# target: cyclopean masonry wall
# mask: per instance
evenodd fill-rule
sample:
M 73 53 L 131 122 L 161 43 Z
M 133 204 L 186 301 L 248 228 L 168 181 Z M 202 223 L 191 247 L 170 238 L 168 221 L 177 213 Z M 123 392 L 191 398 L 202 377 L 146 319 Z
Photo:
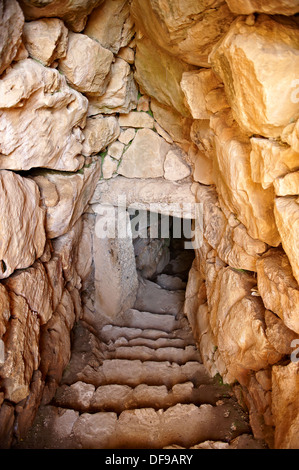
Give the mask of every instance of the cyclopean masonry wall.
M 119 207 L 120 197 L 125 211 L 130 205 L 146 211 L 154 203 L 158 212 L 169 214 L 169 204 L 203 204 L 202 240 L 188 278 L 185 309 L 204 363 L 211 376 L 219 373 L 225 382 L 232 384 L 239 400 L 248 406 L 253 434 L 275 448 L 298 448 L 299 409 L 296 348 L 299 343 L 299 206 L 299 145 L 298 141 L 299 95 L 298 3 L 294 0 L 276 2 L 219 0 L 188 2 L 186 6 L 177 1 L 131 0 L 92 0 L 73 3 L 53 0 L 40 7 L 30 0 L 2 0 L 0 7 L 0 168 L 1 217 L 0 270 L 0 447 L 5 448 L 26 436 L 40 405 L 51 402 L 71 354 L 71 332 L 79 319 L 100 321 L 100 313 L 114 318 L 133 305 L 138 283 L 130 239 L 100 239 L 95 233 L 104 208 Z M 117 263 L 119 276 L 114 276 Z

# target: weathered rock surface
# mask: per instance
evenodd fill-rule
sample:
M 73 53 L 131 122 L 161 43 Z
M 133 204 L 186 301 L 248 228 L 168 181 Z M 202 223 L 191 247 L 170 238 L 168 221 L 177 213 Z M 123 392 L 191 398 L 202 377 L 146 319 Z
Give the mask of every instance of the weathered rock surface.
M 274 192 L 272 188 L 264 190 L 261 185 L 251 181 L 250 155 L 251 147 L 250 142 L 240 130 L 237 125 L 231 118 L 230 112 L 225 112 L 220 115 L 211 116 L 211 126 L 215 133 L 215 143 L 216 149 L 214 163 L 214 177 L 221 204 L 234 214 L 246 227 L 250 236 L 260 240 L 273 246 L 278 246 L 280 239 L 274 219 L 273 208 Z
M 277 196 L 286 196 L 299 195 L 299 173 L 298 171 L 296 172 L 289 173 L 284 176 L 285 177 L 277 178 L 274 182 L 274 186 L 275 192 Z
M 177 149 L 173 149 L 169 150 L 165 157 L 164 164 L 164 178 L 168 180 L 174 181 L 178 181 L 183 179 L 187 177 L 191 174 L 191 170 L 184 157 L 184 155 L 178 147 Z
M 244 0 L 241 5 L 237 0 L 225 0 L 232 12 L 243 15 L 248 15 L 255 12 L 264 13 L 271 15 L 277 14 L 286 15 L 293 15 L 299 12 L 299 7 L 296 0 L 273 0 L 269 1 L 261 0 Z
M 129 113 L 132 109 L 136 108 L 138 91 L 135 83 L 133 79 L 133 72 L 132 72 L 129 64 L 121 58 L 117 58 L 111 67 L 111 78 L 105 93 L 101 96 L 92 96 L 89 100 L 90 106 L 89 111 L 89 115 L 103 113 L 107 114 L 118 113 Z
M 1 215 L 1 222 L 0 235 L 1 241 L 0 258 L 1 262 L 0 279 L 7 278 L 16 269 L 27 268 L 38 258 L 43 254 L 46 240 L 44 224 L 45 216 L 45 212 L 40 206 L 40 196 L 38 187 L 33 181 L 8 171 L 0 171 L 0 179 L 1 207 L 0 211 Z
M 23 36 L 24 43 L 30 57 L 40 61 L 44 66 L 50 66 L 55 61 L 65 57 L 67 49 L 68 37 L 68 30 L 61 19 L 55 18 L 42 18 L 42 19 L 24 23 Z
M 75 3 L 71 0 L 48 0 L 45 2 L 37 2 L 34 0 L 20 0 L 20 4 L 25 15 L 26 20 L 31 20 L 46 17 L 58 17 L 62 19 L 70 29 L 76 32 L 81 32 L 84 28 L 86 23 L 87 17 L 93 9 L 103 2 L 103 0 L 77 0 Z
M 289 259 L 293 272 L 294 276 L 299 284 L 299 260 L 298 256 L 299 244 L 298 240 L 299 212 L 298 198 L 294 197 L 280 197 L 275 199 L 274 210 L 276 223 L 281 237 L 283 247 Z
M 1 129 L 0 162 L 0 169 L 27 170 L 34 167 L 44 167 L 68 171 L 74 171 L 83 166 L 84 159 L 81 154 L 82 146 L 82 134 L 81 127 L 84 127 L 88 103 L 86 98 L 74 90 L 67 86 L 65 79 L 57 70 L 44 67 L 32 59 L 28 59 L 17 62 L 9 69 L 1 81 L 0 88 L 0 107 L 1 111 L 0 124 Z
M 82 150 L 82 155 L 89 156 L 95 154 L 105 149 L 105 147 L 117 139 L 120 133 L 120 129 L 119 122 L 116 117 L 112 116 L 105 117 L 101 115 L 96 115 L 98 116 L 89 117 L 86 122 L 86 125 L 83 131 L 84 139 Z
M 256 134 L 268 137 L 278 137 L 289 122 L 298 119 L 299 112 L 296 100 L 292 100 L 293 89 L 292 84 L 297 78 L 297 71 L 299 62 L 298 45 L 299 34 L 296 25 L 292 20 L 279 18 L 275 20 L 265 15 L 260 15 L 254 24 L 247 24 L 246 19 L 241 17 L 235 22 L 219 45 L 214 50 L 210 58 L 213 69 L 219 74 L 225 84 L 225 90 L 235 118 L 242 129 L 249 134 Z M 275 67 L 275 75 L 271 72 Z M 267 68 L 265 71 L 265 63 L 267 63 Z
M 96 159 L 90 165 L 83 168 L 77 173 L 70 174 L 59 172 L 51 172 L 40 170 L 34 174 L 33 178 L 40 189 L 43 204 L 46 209 L 46 230 L 48 238 L 55 238 L 67 233 L 74 224 L 84 212 L 93 193 L 100 175 L 101 168 L 100 161 Z
M 118 53 L 120 48 L 127 46 L 131 39 L 134 33 L 134 23 L 129 15 L 129 3 L 125 0 L 114 0 L 112 1 L 106 0 L 102 5 L 95 9 L 89 17 L 84 32 L 86 35 L 96 40 L 105 48 L 111 50 L 114 54 Z
M 133 111 L 128 114 L 124 114 L 120 115 L 119 120 L 119 125 L 122 127 L 143 128 L 148 128 L 152 129 L 154 125 L 154 120 L 152 116 L 151 116 L 147 113 L 140 111 Z
M 163 49 L 168 53 L 188 63 L 204 67 L 210 67 L 208 57 L 214 45 L 218 42 L 221 37 L 229 28 L 235 16 L 224 2 L 211 0 L 196 2 L 192 1 L 182 4 L 179 0 L 173 1 L 148 0 L 144 1 L 138 0 L 133 0 L 131 7 L 131 11 L 136 23 L 137 29 L 140 29 L 146 36 L 150 37 L 157 46 Z
M 123 176 L 130 178 L 153 178 L 162 177 L 164 173 L 163 165 L 166 155 L 169 150 L 169 144 L 166 142 L 151 129 L 139 129 L 131 145 L 123 154 L 122 160 L 118 168 L 118 173 Z
M 24 23 L 24 16 L 20 7 L 16 0 L 4 0 L 0 6 L 0 28 L 1 32 L 0 37 L 0 75 L 7 68 L 16 56 L 19 48 L 22 42 L 22 31 Z
M 68 45 L 65 57 L 59 61 L 59 70 L 65 75 L 67 80 L 76 90 L 89 95 L 103 95 L 107 88 L 109 82 L 111 65 L 114 58 L 112 52 L 104 48 L 96 41 L 83 34 L 75 33 L 70 32 L 68 36 Z

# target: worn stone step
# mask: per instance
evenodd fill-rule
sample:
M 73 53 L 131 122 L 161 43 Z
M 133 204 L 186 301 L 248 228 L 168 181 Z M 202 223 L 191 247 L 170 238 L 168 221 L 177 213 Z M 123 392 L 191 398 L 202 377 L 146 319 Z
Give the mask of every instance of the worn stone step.
M 130 309 L 123 313 L 123 320 L 126 326 L 127 327 L 145 329 L 152 329 L 161 330 L 167 332 L 171 332 L 180 325 L 178 323 L 173 315 L 165 314 L 157 314 L 149 312 L 136 310 L 137 309 Z
M 218 406 L 204 404 L 199 407 L 193 404 L 178 404 L 165 410 L 149 408 L 143 408 L 123 411 L 119 416 L 113 412 L 82 413 L 72 410 L 59 408 L 54 406 L 44 406 L 39 409 L 33 425 L 25 439 L 18 444 L 17 448 L 52 449 L 134 449 L 142 448 L 160 449 L 170 445 L 174 445 L 189 448 L 201 442 L 210 441 L 220 441 L 229 442 L 242 434 L 250 432 L 247 417 L 233 400 L 229 400 L 228 402 Z
M 196 388 L 192 382 L 187 382 L 175 385 L 169 390 L 165 385 L 155 386 L 150 386 L 145 384 L 141 384 L 136 387 L 131 387 L 127 385 L 112 384 L 99 386 L 98 388 L 91 384 L 87 384 L 80 381 L 73 384 L 71 386 L 63 385 L 58 388 L 53 402 L 56 406 L 73 409 L 77 411 L 84 412 L 112 411 L 118 414 L 127 409 L 150 407 L 156 409 L 165 409 L 179 403 L 210 404 L 215 405 L 220 398 L 229 396 L 230 394 L 226 387 L 218 385 L 211 379 L 211 383 L 201 385 Z
M 170 291 L 162 288 L 157 284 L 151 281 L 143 279 L 139 284 L 136 300 L 134 306 L 135 310 L 144 311 L 160 314 L 168 314 L 177 315 L 182 312 L 185 298 L 185 290 L 180 290 Z
M 108 359 L 128 359 L 133 360 L 138 359 L 142 361 L 165 361 L 174 362 L 178 364 L 183 364 L 189 361 L 201 361 L 199 351 L 193 346 L 188 346 L 184 348 L 168 347 L 169 346 L 153 349 L 147 346 L 136 346 L 129 345 L 125 346 L 120 346 L 112 350 L 108 348 L 105 353 L 105 357 Z
M 164 289 L 175 291 L 173 290 L 184 290 L 186 287 L 186 282 L 182 281 L 183 280 L 179 277 L 165 274 L 160 274 L 156 277 L 155 281 L 158 285 Z
M 191 361 L 181 365 L 174 363 L 166 362 L 147 361 L 119 359 L 109 359 L 104 361 L 100 366 L 86 364 L 86 366 L 80 369 L 74 369 L 63 375 L 62 384 L 70 385 L 77 381 L 82 381 L 97 386 L 109 384 L 115 384 L 128 385 L 135 388 L 138 384 L 158 385 L 165 385 L 169 388 L 176 384 L 191 381 L 197 386 L 204 383 L 209 383 L 210 378 L 203 364 L 196 361 Z

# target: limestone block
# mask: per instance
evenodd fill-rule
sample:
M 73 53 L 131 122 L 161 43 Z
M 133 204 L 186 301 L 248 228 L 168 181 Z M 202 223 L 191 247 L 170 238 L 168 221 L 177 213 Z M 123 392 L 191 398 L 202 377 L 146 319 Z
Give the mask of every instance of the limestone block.
M 121 58 L 117 58 L 111 67 L 111 78 L 105 93 L 101 96 L 91 96 L 89 100 L 90 108 L 89 115 L 102 113 L 106 114 L 119 113 L 129 113 L 132 109 L 136 108 L 138 92 L 134 81 L 133 74 L 128 63 Z
M 82 154 L 88 156 L 98 153 L 118 138 L 120 131 L 119 123 L 116 117 L 112 116 L 103 117 L 101 114 L 96 116 L 90 117 L 87 120 L 86 125 L 83 131 L 84 139 L 82 151 Z
M 43 65 L 50 66 L 54 61 L 65 57 L 67 49 L 68 37 L 68 30 L 61 19 L 55 18 L 44 18 L 42 19 L 29 22 L 25 22 L 23 32 L 23 38 L 25 46 L 30 56 L 35 59 L 41 61 Z
M 154 121 L 153 117 L 149 115 L 149 114 L 142 111 L 133 111 L 128 114 L 124 114 L 120 115 L 119 120 L 119 125 L 122 127 L 143 128 L 148 128 L 152 129 L 154 125 Z
M 131 178 L 154 178 L 163 176 L 163 165 L 165 157 L 169 149 L 169 144 L 166 142 L 152 130 L 148 129 L 139 129 L 131 145 L 124 153 L 118 169 L 118 174 Z
M 11 312 L 12 316 L 6 336 L 5 341 L 5 361 L 3 365 L 0 369 L 0 375 L 5 393 L 5 398 L 16 403 L 27 397 L 29 393 L 31 378 L 34 370 L 38 368 L 39 364 L 39 341 L 40 327 L 39 320 L 35 312 L 31 311 L 25 299 L 21 296 L 10 293 L 11 305 Z
M 192 163 L 193 169 L 192 175 L 194 180 L 203 184 L 208 185 L 214 184 L 213 171 L 213 161 L 209 158 L 208 158 L 204 152 L 200 151 L 196 145 L 191 145 L 189 149 L 188 158 Z
M 287 15 L 293 15 L 299 12 L 299 8 L 297 0 L 273 0 L 269 1 L 265 0 L 246 0 L 241 3 L 237 0 L 225 0 L 231 11 L 237 14 L 244 15 L 249 15 L 254 12 L 265 13 L 272 15 L 276 14 Z
M 134 49 L 133 49 L 130 47 L 122 47 L 119 51 L 117 55 L 117 57 L 121 58 L 130 64 L 133 65 L 135 60 L 135 54 Z
M 108 179 L 112 177 L 115 173 L 116 175 L 118 165 L 118 161 L 110 156 L 111 155 L 106 155 L 102 164 L 102 176 L 104 179 Z
M 281 138 L 282 141 L 290 145 L 295 152 L 299 153 L 299 119 L 295 122 L 297 123 L 292 123 L 286 126 L 282 133 Z M 298 98 L 296 94 L 295 98 L 296 102 L 298 102 Z M 298 82 L 295 83 L 298 85 Z M 297 93 L 298 95 L 298 90 Z
M 120 142 L 126 145 L 127 145 L 132 141 L 135 136 L 136 130 L 132 128 L 127 128 L 127 129 L 121 132 L 118 139 Z
M 134 0 L 131 5 L 131 11 L 136 23 L 136 27 L 142 31 L 146 36 L 151 38 L 156 45 L 175 57 L 188 63 L 204 67 L 209 67 L 208 57 L 214 45 L 219 41 L 221 37 L 229 28 L 235 16 L 224 2 L 216 0 L 208 0 L 197 2 L 192 0 L 187 2 L 169 0 L 165 1 L 161 0 Z
M 20 4 L 25 15 L 26 20 L 32 20 L 47 17 L 56 17 L 61 18 L 72 31 L 79 32 L 83 30 L 86 23 L 87 17 L 93 9 L 103 2 L 103 0 L 77 0 L 74 2 L 71 0 L 48 0 L 40 2 L 36 2 L 36 0 L 20 0 Z
M 9 297 L 8 293 L 5 288 L 1 283 L 0 285 L 0 339 L 3 337 L 6 331 L 8 325 L 8 321 L 10 316 L 10 312 Z
M 5 75 L 0 84 L 0 106 L 1 110 L 0 125 L 0 169 L 27 170 L 34 167 L 44 167 L 66 171 L 75 171 L 83 165 L 84 159 L 81 154 L 82 146 L 82 132 L 80 128 L 84 126 L 88 103 L 87 99 L 67 85 L 65 79 L 57 70 L 44 67 L 32 59 L 25 59 L 14 64 Z
M 283 321 L 287 327 L 298 333 L 299 333 L 299 286 L 293 275 L 291 266 L 287 257 L 282 250 L 271 249 L 261 257 L 257 262 L 257 272 L 258 290 L 262 298 L 266 308 L 277 314 Z
M 206 97 L 211 91 L 217 89 L 221 84 L 220 79 L 216 76 L 212 70 L 204 70 L 197 70 L 183 73 L 182 76 L 181 84 L 180 84 L 185 96 L 187 105 L 190 110 L 191 114 L 194 119 L 209 119 L 210 115 L 211 114 L 207 108 Z
M 289 259 L 292 268 L 293 274 L 299 284 L 299 259 L 298 255 L 299 247 L 299 209 L 298 198 L 294 197 L 280 197 L 275 199 L 274 209 L 275 219 L 281 238 L 283 247 Z
M 74 88 L 79 91 L 88 95 L 103 95 L 107 88 L 109 82 L 111 65 L 114 58 L 112 52 L 104 48 L 96 41 L 83 34 L 75 33 L 70 32 L 68 38 L 68 44 L 66 56 L 59 61 L 59 70 L 65 75 L 68 82 Z
M 299 408 L 298 389 L 299 385 L 298 362 L 291 362 L 286 366 L 280 365 L 272 367 L 272 411 L 274 416 L 275 428 L 275 449 L 298 449 L 299 447 L 298 433 L 299 429 Z
M 5 0 L 1 2 L 0 9 L 0 76 L 14 59 L 22 42 L 22 31 L 24 23 L 24 16 L 19 4 L 16 0 Z
M 283 177 L 279 178 L 277 178 L 274 182 L 274 189 L 277 196 L 286 196 L 299 195 L 299 173 L 298 171 L 296 172 L 289 173 Z
M 292 330 L 287 327 L 282 320 L 269 310 L 266 310 L 265 314 L 266 330 L 266 335 L 269 341 L 278 352 L 284 355 L 289 355 L 292 353 L 293 349 L 292 345 L 294 344 L 293 341 L 296 340 L 296 345 L 299 344 L 299 339 L 298 335 Z
M 46 239 L 44 226 L 45 214 L 44 210 L 40 206 L 40 197 L 38 186 L 31 180 L 20 176 L 12 172 L 2 170 L 0 173 L 0 195 L 1 201 L 0 218 L 1 222 L 0 231 L 1 246 L 0 253 L 1 266 L 0 273 L 0 279 L 10 276 L 15 269 L 27 268 L 38 258 L 43 254 Z
M 273 211 L 274 192 L 272 188 L 264 190 L 260 184 L 254 183 L 251 179 L 250 154 L 251 148 L 250 142 L 240 130 L 237 125 L 231 118 L 230 112 L 224 112 L 211 117 L 211 126 L 215 134 L 215 145 L 216 149 L 214 161 L 214 177 L 221 204 L 234 214 L 246 227 L 250 236 L 273 246 L 278 246 L 280 239 L 275 223 Z
M 129 15 L 129 5 L 127 0 L 105 0 L 103 4 L 94 10 L 88 19 L 84 32 L 88 36 L 98 41 L 102 46 L 116 54 L 117 54 L 120 48 L 128 45 L 134 33 L 134 24 Z
M 170 149 L 166 155 L 164 162 L 164 178 L 168 180 L 174 181 L 178 181 L 183 179 L 189 176 L 191 172 L 190 168 L 186 161 L 186 157 L 183 153 L 179 148 L 173 148 L 175 149 Z
M 123 154 L 123 153 L 125 146 L 122 142 L 117 141 L 115 142 L 114 142 L 108 146 L 108 155 L 117 160 L 120 160 Z M 134 131 L 134 135 L 135 137 L 135 133 Z
M 85 167 L 77 173 L 69 174 L 62 172 L 49 172 L 46 170 L 41 170 L 36 172 L 33 177 L 34 180 L 40 189 L 42 201 L 46 211 L 46 230 L 48 238 L 55 238 L 60 236 L 69 231 L 85 210 L 93 193 L 100 175 L 101 167 L 99 160 L 94 160 L 90 165 Z M 48 193 L 58 195 L 56 204 L 47 205 L 47 200 L 44 196 L 44 188 L 46 188 Z M 49 199 L 49 194 L 46 195 Z
M 165 105 L 173 108 L 184 117 L 191 117 L 190 112 L 185 103 L 185 97 L 180 85 L 183 73 L 194 69 L 195 68 L 168 54 L 161 49 L 156 47 L 148 38 L 144 37 L 137 40 L 135 63 L 136 71 L 134 76 L 144 93 L 154 98 L 161 103 Z
M 282 145 L 275 140 L 253 137 L 250 139 L 252 147 L 250 155 L 251 172 L 252 180 L 257 183 L 260 183 L 264 189 L 269 188 L 276 178 L 283 176 L 289 172 L 298 169 L 299 163 L 299 153 L 295 152 L 292 148 L 286 145 Z
M 299 33 L 295 21 L 281 18 L 274 19 L 265 15 L 259 15 L 254 24 L 246 22 L 246 18 L 241 17 L 236 20 L 226 35 L 213 51 L 210 58 L 213 69 L 223 80 L 228 100 L 232 108 L 235 119 L 245 132 L 274 138 L 280 136 L 285 126 L 294 120 L 298 119 L 299 113 L 297 101 L 293 99 L 293 83 L 297 81 L 298 76 L 299 56 L 298 45 Z

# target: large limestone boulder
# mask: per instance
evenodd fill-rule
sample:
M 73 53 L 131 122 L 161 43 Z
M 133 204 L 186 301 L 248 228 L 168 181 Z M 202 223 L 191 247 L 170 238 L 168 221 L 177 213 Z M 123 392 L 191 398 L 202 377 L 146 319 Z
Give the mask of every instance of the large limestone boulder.
M 299 12 L 298 2 L 295 0 L 243 0 L 241 3 L 237 0 L 225 0 L 231 11 L 237 14 L 244 15 L 249 15 L 254 12 L 265 13 L 272 15 L 276 14 L 287 15 L 294 15 Z
M 0 237 L 1 241 L 0 252 L 0 279 L 10 276 L 15 269 L 27 268 L 38 258 L 43 254 L 46 239 L 44 226 L 45 214 L 44 210 L 40 206 L 40 197 L 38 186 L 31 180 L 20 176 L 12 172 L 6 171 L 0 171 L 0 196 L 1 200 L 0 217 L 1 222 L 0 229 Z
M 24 16 L 20 7 L 16 0 L 3 0 L 0 5 L 0 76 L 7 67 L 8 67 L 15 57 L 22 42 L 22 31 L 24 23 Z
M 275 449 L 299 449 L 299 410 L 298 391 L 299 383 L 298 362 L 290 362 L 287 366 L 281 365 L 274 366 L 272 369 L 272 411 L 274 416 L 275 428 Z
M 23 36 L 23 40 L 26 48 L 30 56 L 31 57 L 42 62 L 44 66 L 49 66 L 56 60 L 63 58 L 66 54 L 68 37 L 68 30 L 61 19 L 55 18 L 44 18 L 39 20 L 24 23 Z
M 299 33 L 296 23 L 291 20 L 282 18 L 274 19 L 264 15 L 260 15 L 253 24 L 249 22 L 243 17 L 238 18 L 232 26 L 227 34 L 209 57 L 214 70 L 223 80 L 228 100 L 232 108 L 235 119 L 244 130 L 250 134 L 256 134 L 268 137 L 278 137 L 289 123 L 297 119 L 299 115 L 298 104 L 292 97 L 294 91 L 293 84 L 297 79 L 299 63 L 299 51 L 298 47 Z
M 163 164 L 167 153 L 170 149 L 169 144 L 151 129 L 139 129 L 136 134 L 136 136 L 131 145 L 124 153 L 120 164 L 118 168 L 118 174 L 131 178 L 154 178 L 163 176 L 164 172 Z
M 130 16 L 130 11 L 129 2 L 126 0 L 105 0 L 104 3 L 94 10 L 88 19 L 84 33 L 85 34 L 99 42 L 103 47 L 117 54 L 121 48 L 127 46 L 134 33 L 134 24 Z
M 121 58 L 117 58 L 111 67 L 111 78 L 105 92 L 102 96 L 89 96 L 89 105 L 90 103 L 88 114 L 91 115 L 95 115 L 101 113 L 107 114 L 118 113 L 128 113 L 137 106 L 138 91 L 133 77 L 133 73 L 128 63 Z
M 273 213 L 274 197 L 274 193 L 273 188 L 263 189 L 261 185 L 253 182 L 251 178 L 250 155 L 251 147 L 249 139 L 243 134 L 229 112 L 225 112 L 211 117 L 211 126 L 215 134 L 215 142 L 216 150 L 214 160 L 214 177 L 221 205 L 236 215 L 236 216 L 246 227 L 250 236 L 273 246 L 277 246 L 280 242 L 280 238 L 276 226 Z
M 261 257 L 257 262 L 257 272 L 258 290 L 264 303 L 265 307 L 278 315 L 289 329 L 299 333 L 299 286 L 293 275 L 289 260 L 282 250 L 271 249 Z
M 173 108 L 184 117 L 191 117 L 189 109 L 185 103 L 185 97 L 180 85 L 183 73 L 194 69 L 194 67 L 183 62 L 176 57 L 171 56 L 151 42 L 152 41 L 144 36 L 136 41 L 136 50 L 135 65 L 136 67 L 135 78 L 143 91 L 148 95 L 155 98 L 156 100 L 165 105 Z
M 98 43 L 84 34 L 75 33 L 69 32 L 67 52 L 65 57 L 59 61 L 59 70 L 65 75 L 68 82 L 74 88 L 78 91 L 88 94 L 103 95 L 107 88 L 110 77 L 109 73 L 114 56 L 111 51 L 107 50 Z
M 291 172 L 298 168 L 299 157 L 299 153 L 295 151 L 287 145 L 283 145 L 275 140 L 256 137 L 250 138 L 252 149 L 250 155 L 251 172 L 252 180 L 257 183 L 260 183 L 264 189 L 269 188 L 275 179 L 285 175 L 289 172 Z
M 34 167 L 43 167 L 68 171 L 75 171 L 84 165 L 84 158 L 81 154 L 83 135 L 80 127 L 84 127 L 88 104 L 87 98 L 68 86 L 64 77 L 55 69 L 45 67 L 32 59 L 25 59 L 16 63 L 7 71 L 0 84 L 0 107 L 1 111 L 0 122 L 0 169 L 27 170 Z
M 204 67 L 209 67 L 208 57 L 213 47 L 228 30 L 235 16 L 229 9 L 225 3 L 220 0 L 210 0 L 181 2 L 180 0 L 133 0 L 131 7 L 131 11 L 136 23 L 136 26 L 160 48 L 164 49 L 168 53 L 188 63 Z
M 86 23 L 87 17 L 95 7 L 101 4 L 104 0 L 76 0 L 76 3 L 72 0 L 48 0 L 44 1 L 28 0 L 20 0 L 20 4 L 25 15 L 26 20 L 32 20 L 47 17 L 57 17 L 62 19 L 70 29 L 76 32 L 81 32 L 84 28 Z
M 283 247 L 289 259 L 293 272 L 293 274 L 298 283 L 299 283 L 299 232 L 299 210 L 298 197 L 279 197 L 275 199 L 274 209 L 275 219 L 281 238 Z
M 112 116 L 105 117 L 101 115 L 96 115 L 87 119 L 85 127 L 83 131 L 84 139 L 82 151 L 82 154 L 88 156 L 98 153 L 106 147 L 117 139 L 120 133 L 120 128 L 118 119 L 116 117 Z
M 90 165 L 85 167 L 77 173 L 69 174 L 62 172 L 51 172 L 40 170 L 32 176 L 34 180 L 40 189 L 42 202 L 46 210 L 46 232 L 48 238 L 56 238 L 68 232 L 85 210 L 93 193 L 100 175 L 101 167 L 99 160 L 95 160 Z

